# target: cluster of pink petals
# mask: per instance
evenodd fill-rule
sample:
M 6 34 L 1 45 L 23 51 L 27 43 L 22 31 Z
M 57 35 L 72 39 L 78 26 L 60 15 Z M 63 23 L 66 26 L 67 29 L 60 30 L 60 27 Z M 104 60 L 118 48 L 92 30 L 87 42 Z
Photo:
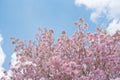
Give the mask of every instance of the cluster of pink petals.
M 85 26 L 87 26 L 83 19 L 81 18 L 75 25 L 80 28 L 79 30 L 74 33 L 72 37 L 67 36 L 67 34 L 64 30 L 61 35 L 58 39 L 57 41 L 54 41 L 53 35 L 54 31 L 45 29 L 43 31 L 39 29 L 39 31 L 35 36 L 35 40 L 31 41 L 27 43 L 19 40 L 20 39 L 11 38 L 16 47 L 15 46 L 15 51 L 17 54 L 17 59 L 18 63 L 11 67 L 11 76 L 8 76 L 6 71 L 5 77 L 4 75 L 1 79 L 2 80 L 6 80 L 6 77 L 9 77 L 10 80 L 120 80 L 120 32 L 118 31 L 117 30 L 116 34 L 112 35 L 107 34 L 104 30 L 97 28 L 98 32 L 94 33 L 89 33 L 91 32 L 85 33 L 84 31 L 87 27 Z

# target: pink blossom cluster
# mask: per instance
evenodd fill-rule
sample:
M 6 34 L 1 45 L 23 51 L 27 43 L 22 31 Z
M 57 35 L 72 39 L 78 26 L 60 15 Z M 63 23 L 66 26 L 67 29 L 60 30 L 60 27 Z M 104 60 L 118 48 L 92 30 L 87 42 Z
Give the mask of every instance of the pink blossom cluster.
M 27 42 L 19 40 L 20 39 L 11 38 L 12 42 L 16 47 L 15 46 L 15 51 L 17 54 L 17 62 L 14 67 L 13 65 L 11 68 L 11 74 L 9 77 L 6 71 L 5 73 L 5 77 L 4 75 L 0 80 L 6 80 L 6 77 L 10 79 L 11 80 L 120 80 L 120 31 L 118 31 L 113 35 L 108 35 L 106 31 L 99 28 L 97 28 L 97 32 L 93 33 L 89 32 L 87 33 L 83 31 L 87 29 L 87 27 L 88 27 L 84 20 L 81 17 L 78 22 L 75 22 L 75 25 L 79 28 L 72 36 L 72 37 L 67 36 L 67 32 L 63 31 L 57 41 L 54 40 L 53 35 L 54 31 L 52 30 L 46 30 L 48 29 L 43 30 L 39 29 L 38 33 L 35 36 L 35 40 L 31 40 Z

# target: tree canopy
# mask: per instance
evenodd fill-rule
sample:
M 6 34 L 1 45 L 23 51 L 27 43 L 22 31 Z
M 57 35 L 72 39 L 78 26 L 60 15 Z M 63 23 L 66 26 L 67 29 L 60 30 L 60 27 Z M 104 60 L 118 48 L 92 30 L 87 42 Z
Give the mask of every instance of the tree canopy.
M 75 26 L 78 27 L 78 31 L 77 29 L 72 36 L 73 37 L 69 37 L 66 32 L 67 31 L 63 31 L 57 40 L 56 42 L 54 38 L 53 39 L 54 30 L 48 30 L 46 29 L 42 30 L 39 28 L 34 40 L 29 40 L 28 42 L 17 39 L 12 37 L 11 39 L 13 44 L 15 45 L 15 49 L 14 50 L 16 54 L 17 59 L 17 63 L 13 65 L 14 64 L 10 64 L 11 68 L 10 70 L 12 75 L 8 75 L 8 71 L 4 71 L 4 76 L 0 79 L 3 80 L 53 80 L 108 80 L 113 79 L 120 80 L 120 31 L 118 31 L 114 34 L 113 35 L 109 35 L 106 31 L 98 27 L 96 32 L 92 33 L 93 32 L 84 32 L 88 27 L 88 26 L 83 18 L 80 18 L 76 23 L 75 21 Z

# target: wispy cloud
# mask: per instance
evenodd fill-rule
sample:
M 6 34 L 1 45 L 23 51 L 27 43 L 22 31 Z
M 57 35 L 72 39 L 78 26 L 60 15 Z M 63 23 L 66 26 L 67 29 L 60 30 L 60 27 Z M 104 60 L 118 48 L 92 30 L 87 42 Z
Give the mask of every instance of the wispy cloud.
M 4 54 L 1 44 L 2 46 L 2 41 L 3 39 L 1 33 L 0 35 L 0 76 L 4 75 L 3 74 L 2 72 L 4 69 L 2 66 L 4 62 L 5 58 L 5 52 Z
M 109 27 L 107 29 L 108 32 L 109 30 L 110 34 L 114 34 L 116 32 L 114 31 L 120 30 L 120 22 L 117 22 L 119 21 L 114 19 L 109 25 Z
M 11 56 L 12 60 L 11 58 L 11 67 L 15 67 L 15 64 L 19 63 L 17 61 L 16 52 L 14 52 Z
M 85 6 L 89 9 L 93 11 L 92 12 L 90 18 L 92 21 L 96 23 L 103 15 L 103 13 L 106 17 L 108 21 L 112 20 L 109 24 L 108 29 L 107 27 L 108 32 L 114 34 L 112 33 L 116 33 L 114 32 L 119 29 L 120 31 L 120 9 L 119 11 L 120 4 L 120 0 L 75 0 L 75 4 L 78 6 L 84 5 Z

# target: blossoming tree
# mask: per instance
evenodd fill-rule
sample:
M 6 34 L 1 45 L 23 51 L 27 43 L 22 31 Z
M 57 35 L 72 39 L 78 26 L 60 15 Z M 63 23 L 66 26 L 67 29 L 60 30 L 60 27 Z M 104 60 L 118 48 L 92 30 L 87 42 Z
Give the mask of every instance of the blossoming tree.
M 9 76 L 7 71 L 4 71 L 5 76 L 3 76 L 0 80 L 6 80 L 6 78 L 9 80 L 111 80 L 115 79 L 118 80 L 120 77 L 120 31 L 118 31 L 113 35 L 108 35 L 106 31 L 99 28 L 97 28 L 97 32 L 93 33 L 89 32 L 87 33 L 83 31 L 87 29 L 87 27 L 88 27 L 84 20 L 85 19 L 80 18 L 75 24 L 79 29 L 72 35 L 72 37 L 67 36 L 67 32 L 63 31 L 57 41 L 54 40 L 53 35 L 54 31 L 52 30 L 46 30 L 48 29 L 43 30 L 39 29 L 37 34 L 35 36 L 35 40 L 26 42 L 19 40 L 20 39 L 11 38 L 13 44 L 16 46 L 15 49 L 17 59 L 17 63 L 13 65 L 11 64 L 10 63 L 11 69 L 10 68 L 11 74 Z

